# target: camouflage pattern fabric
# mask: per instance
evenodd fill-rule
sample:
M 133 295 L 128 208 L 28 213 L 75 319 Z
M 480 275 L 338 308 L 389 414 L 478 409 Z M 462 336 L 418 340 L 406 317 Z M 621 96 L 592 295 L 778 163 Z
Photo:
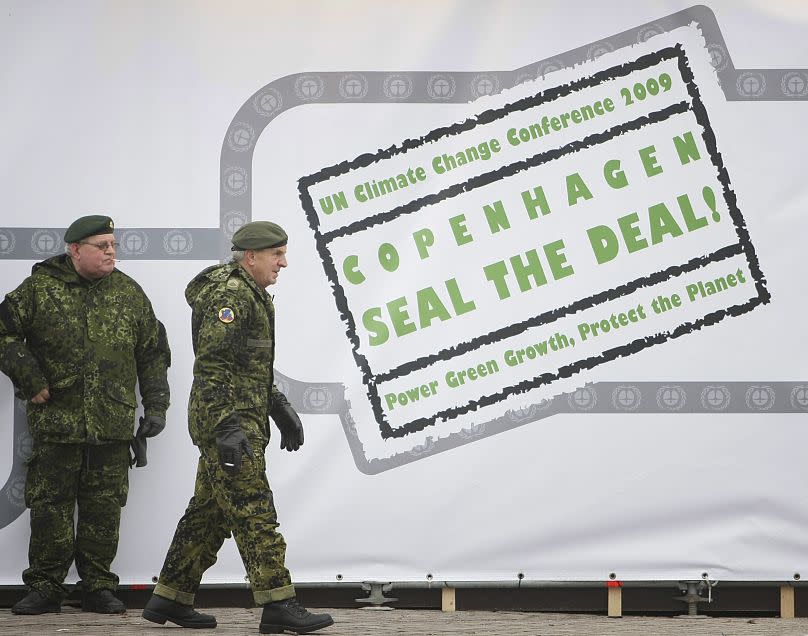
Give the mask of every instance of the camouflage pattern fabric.
M 271 490 L 267 481 L 264 448 L 268 440 L 250 437 L 250 441 L 255 453 L 255 460 L 246 458 L 238 474 L 230 476 L 221 468 L 215 443 L 201 446 L 194 494 L 178 525 L 162 569 L 155 594 L 188 605 L 193 605 L 195 595 L 205 571 L 216 562 L 218 552 L 226 537 L 234 536 L 252 588 L 256 605 L 293 597 L 295 593 L 289 573 L 284 564 L 286 544 L 281 534 L 277 531 L 278 523 Z
M 103 445 L 35 443 L 28 464 L 25 498 L 31 514 L 31 535 L 29 547 L 29 568 L 23 572 L 23 583 L 54 600 L 61 600 L 68 592 L 62 584 L 74 559 L 85 590 L 115 589 L 119 578 L 109 570 L 117 551 L 121 508 L 125 505 L 128 493 L 129 450 L 126 442 L 115 442 Z M 74 510 L 78 503 L 78 521 L 74 532 Z
M 0 370 L 10 376 L 19 398 L 28 400 L 48 386 L 51 399 L 43 404 L 28 403 L 28 419 L 30 431 L 35 440 L 59 443 L 95 443 L 128 439 L 132 438 L 136 406 L 135 387 L 137 380 L 146 413 L 164 417 L 169 404 L 167 368 L 170 364 L 170 352 L 164 328 L 155 316 L 148 298 L 136 282 L 118 270 L 101 279 L 90 281 L 79 277 L 67 255 L 59 255 L 35 265 L 32 274 L 0 304 Z
M 268 435 L 267 416 L 273 397 L 279 393 L 273 382 L 274 340 L 274 308 L 271 296 L 237 263 L 209 267 L 195 277 L 186 288 L 185 296 L 192 309 L 192 339 L 195 356 L 194 377 L 188 408 L 190 436 L 196 445 L 214 440 L 214 427 L 234 411 L 253 410 L 265 415 L 253 419 L 260 424 L 251 430 L 245 429 L 247 435 Z
M 62 583 L 75 553 L 76 564 L 87 589 L 114 589 L 119 579 L 108 570 L 117 549 L 120 508 L 126 501 L 129 440 L 133 434 L 136 405 L 135 386 L 138 381 L 145 413 L 164 418 L 170 400 L 166 369 L 170 364 L 170 351 L 163 326 L 156 318 L 147 296 L 135 281 L 116 269 L 105 277 L 90 281 L 79 276 L 68 256 L 60 254 L 35 265 L 31 275 L 0 304 L 0 370 L 11 378 L 18 398 L 26 400 L 29 429 L 34 440 L 34 453 L 29 466 L 26 487 L 27 504 L 31 509 L 30 566 L 22 576 L 26 584 L 56 599 L 64 594 Z M 51 399 L 39 405 L 29 401 L 46 387 Z M 77 502 L 79 508 L 77 533 L 73 534 L 73 516 Z
M 273 399 L 284 399 L 273 384 L 274 337 L 274 310 L 270 296 L 236 262 L 207 268 L 191 281 L 186 290 L 186 298 L 192 308 L 192 336 L 195 355 L 194 380 L 189 401 L 189 432 L 200 453 L 195 492 L 178 526 L 154 594 L 191 605 L 204 571 L 215 562 L 217 553 L 225 538 L 233 534 L 249 577 L 256 603 L 260 605 L 295 596 L 290 576 L 284 564 L 286 543 L 279 532 L 272 494 L 267 480 L 264 452 L 269 439 L 268 410 Z M 227 475 L 220 466 L 213 427 L 235 411 L 255 453 L 254 462 L 245 456 L 241 471 L 234 476 Z

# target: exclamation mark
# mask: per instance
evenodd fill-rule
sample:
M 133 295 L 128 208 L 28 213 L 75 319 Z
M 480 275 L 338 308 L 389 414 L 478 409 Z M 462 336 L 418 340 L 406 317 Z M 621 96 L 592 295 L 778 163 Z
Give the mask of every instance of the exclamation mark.
M 715 222 L 719 222 L 721 218 L 719 212 L 717 211 L 716 200 L 715 194 L 711 187 L 705 186 L 702 191 L 703 198 L 708 206 L 712 212 L 712 217 Z

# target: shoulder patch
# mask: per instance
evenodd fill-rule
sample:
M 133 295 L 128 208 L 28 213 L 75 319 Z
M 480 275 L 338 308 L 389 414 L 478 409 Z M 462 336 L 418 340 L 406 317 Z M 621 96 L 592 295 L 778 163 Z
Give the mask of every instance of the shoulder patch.
M 226 284 L 226 288 L 230 290 L 235 290 L 239 288 L 241 284 L 239 280 L 235 278 L 229 278 Z
M 218 312 L 218 318 L 221 322 L 226 323 L 232 323 L 235 319 L 235 315 L 233 309 L 229 307 L 222 307 Z

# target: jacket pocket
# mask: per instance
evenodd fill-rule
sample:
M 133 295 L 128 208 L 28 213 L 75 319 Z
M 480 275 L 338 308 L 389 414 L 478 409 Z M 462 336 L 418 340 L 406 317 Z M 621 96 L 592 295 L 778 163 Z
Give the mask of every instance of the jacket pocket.
M 119 385 L 111 383 L 106 383 L 106 389 L 107 395 L 115 401 L 132 409 L 136 409 L 137 405 L 133 391 L 129 391 Z
M 78 373 L 53 381 L 49 384 L 51 389 L 62 390 L 67 389 L 73 386 L 79 377 Z
M 267 405 L 267 391 L 266 387 L 244 387 L 236 390 L 236 396 L 235 407 L 237 410 L 266 409 Z

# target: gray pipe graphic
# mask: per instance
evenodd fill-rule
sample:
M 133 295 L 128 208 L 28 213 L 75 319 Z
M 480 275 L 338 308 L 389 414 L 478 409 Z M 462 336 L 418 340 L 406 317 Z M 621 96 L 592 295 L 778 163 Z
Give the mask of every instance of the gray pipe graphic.
M 25 406 L 23 401 L 14 398 L 13 427 L 13 449 L 12 462 L 9 477 L 0 491 L 0 528 L 4 527 L 20 516 L 25 509 L 24 494 L 26 470 L 25 462 L 30 457 L 32 446 L 32 440 L 28 431 Z

